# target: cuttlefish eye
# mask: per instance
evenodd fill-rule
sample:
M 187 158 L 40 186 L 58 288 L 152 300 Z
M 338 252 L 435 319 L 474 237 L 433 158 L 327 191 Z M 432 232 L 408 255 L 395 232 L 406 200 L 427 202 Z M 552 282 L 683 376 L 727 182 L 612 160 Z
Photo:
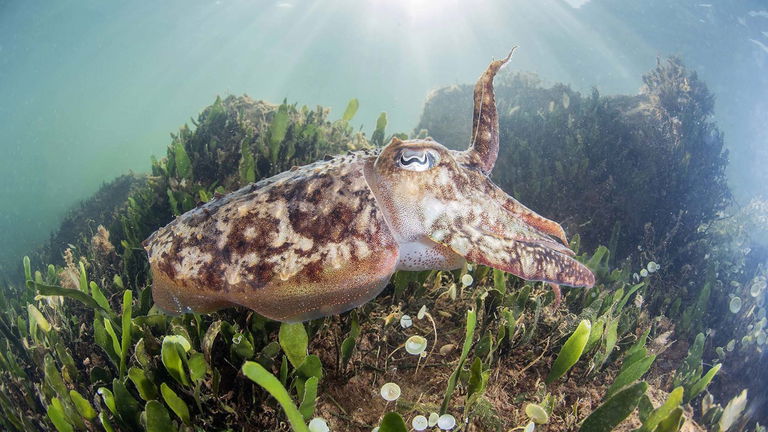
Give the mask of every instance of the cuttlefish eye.
M 435 151 L 427 149 L 403 149 L 400 153 L 397 161 L 400 168 L 415 171 L 426 171 L 436 166 L 439 160 L 439 155 Z

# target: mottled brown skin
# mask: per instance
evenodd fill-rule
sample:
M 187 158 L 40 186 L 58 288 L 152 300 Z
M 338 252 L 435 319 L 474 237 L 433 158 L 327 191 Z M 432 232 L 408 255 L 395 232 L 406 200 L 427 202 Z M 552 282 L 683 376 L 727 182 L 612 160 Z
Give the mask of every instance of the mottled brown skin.
M 300 320 L 337 313 L 368 301 L 386 285 L 397 261 L 397 246 L 363 177 L 363 165 L 374 158 L 376 154 L 361 152 L 309 165 L 246 187 L 223 197 L 217 198 L 179 217 L 147 240 L 154 280 L 155 303 L 172 312 L 207 312 L 236 304 L 248 307 L 276 320 Z
M 493 87 L 493 79 L 502 66 L 508 62 L 517 47 L 514 47 L 504 59 L 492 62 L 477 82 L 474 89 L 473 128 L 470 150 L 475 150 L 475 154 L 484 156 L 477 163 L 478 168 L 487 175 L 492 171 L 498 155 L 499 141 L 499 127 Z
M 153 297 L 160 307 L 171 312 L 209 312 L 234 305 L 244 305 L 265 316 L 279 321 L 301 321 L 343 312 L 373 299 L 386 285 L 396 270 L 455 269 L 468 260 L 506 271 L 524 278 L 549 282 L 558 293 L 558 285 L 593 286 L 594 274 L 573 258 L 561 226 L 524 207 L 488 179 L 498 153 L 498 123 L 493 96 L 493 77 L 509 57 L 491 63 L 476 85 L 472 144 L 466 152 L 451 151 L 431 139 L 402 141 L 396 138 L 379 151 L 357 152 L 301 167 L 246 187 L 189 211 L 152 235 L 145 243 L 153 275 Z

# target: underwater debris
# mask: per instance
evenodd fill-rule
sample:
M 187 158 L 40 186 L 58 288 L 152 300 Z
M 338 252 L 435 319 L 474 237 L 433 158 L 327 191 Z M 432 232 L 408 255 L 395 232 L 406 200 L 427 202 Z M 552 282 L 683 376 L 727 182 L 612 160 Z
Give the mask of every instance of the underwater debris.
M 427 345 L 427 339 L 421 336 L 415 335 L 410 337 L 409 337 L 405 344 L 405 349 L 409 354 L 416 355 L 420 355 L 426 351 Z
M 425 416 L 421 415 L 416 415 L 412 420 L 411 424 L 414 430 L 418 431 L 422 431 L 429 427 L 429 422 L 428 420 Z
M 401 394 L 401 390 L 399 386 L 395 383 L 390 382 L 386 383 L 381 387 L 380 392 L 382 398 L 387 401 L 390 402 L 397 400 Z
M 78 289 L 80 285 L 80 270 L 77 265 L 75 265 L 73 253 L 71 248 L 67 248 L 64 252 L 63 257 L 66 266 L 59 271 L 58 276 L 62 287 L 70 289 Z
M 97 228 L 97 232 L 91 239 L 91 247 L 97 254 L 104 255 L 108 255 L 112 254 L 115 250 L 114 246 L 109 239 L 110 233 L 104 226 L 100 224 Z
M 413 325 L 413 322 L 410 316 L 404 314 L 400 319 L 400 325 L 403 329 L 407 329 Z
M 319 417 L 315 417 L 309 422 L 308 426 L 309 432 L 330 432 L 330 429 L 324 419 Z
M 438 418 L 437 425 L 441 430 L 450 430 L 454 428 L 456 424 L 456 418 L 450 414 L 443 414 Z

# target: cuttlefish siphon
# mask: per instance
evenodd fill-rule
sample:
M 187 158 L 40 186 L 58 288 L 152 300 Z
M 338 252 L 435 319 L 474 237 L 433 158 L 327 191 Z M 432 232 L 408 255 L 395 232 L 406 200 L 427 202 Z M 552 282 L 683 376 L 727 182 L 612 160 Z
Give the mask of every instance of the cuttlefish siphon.
M 205 313 L 240 304 L 274 320 L 296 322 L 340 313 L 373 300 L 385 287 L 395 271 L 449 270 L 461 267 L 466 260 L 505 271 L 525 279 L 574 286 L 593 286 L 594 274 L 575 259 L 560 225 L 535 213 L 501 190 L 488 178 L 497 158 L 499 143 L 498 122 L 493 89 L 493 78 L 511 55 L 491 63 L 475 85 L 472 140 L 467 151 L 453 151 L 430 139 L 401 140 L 395 137 L 381 149 L 356 152 L 296 168 L 217 198 L 184 214 L 151 235 L 145 242 L 153 277 L 153 298 L 159 307 L 173 313 L 197 312 Z

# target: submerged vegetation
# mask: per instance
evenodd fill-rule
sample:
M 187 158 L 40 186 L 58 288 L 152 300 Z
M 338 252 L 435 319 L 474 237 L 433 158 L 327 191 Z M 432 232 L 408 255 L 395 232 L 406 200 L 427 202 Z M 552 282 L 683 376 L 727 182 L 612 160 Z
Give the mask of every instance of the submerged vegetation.
M 712 100 L 703 83 L 674 60 L 648 73 L 642 94 L 630 97 L 583 96 L 560 84 L 548 89 L 532 78 L 516 74 L 498 87 L 502 143 L 496 181 L 520 200 L 550 218 L 565 220 L 578 258 L 596 273 L 597 283 L 592 289 L 568 289 L 557 309 L 549 287 L 471 263 L 456 271 L 399 272 L 379 298 L 346 314 L 300 324 L 279 324 L 240 308 L 204 315 L 167 316 L 153 309 L 146 256 L 140 243 L 158 227 L 213 196 L 325 156 L 387 143 L 385 114 L 381 115 L 369 137 L 350 126 L 358 101 L 352 100 L 340 119 L 330 122 L 328 109 L 282 104 L 277 106 L 241 97 L 220 98 L 172 137 L 165 159 L 153 160 L 151 175 L 133 185 L 123 203 L 109 203 L 107 213 L 90 213 L 95 223 L 69 230 L 67 240 L 51 243 L 62 257 L 43 256 L 43 262 L 24 261 L 24 281 L 0 291 L 0 424 L 6 430 L 125 430 L 176 431 L 199 430 L 392 431 L 423 430 L 674 431 L 678 430 L 765 431 L 749 417 L 760 411 L 747 403 L 766 386 L 766 376 L 747 376 L 747 367 L 763 362 L 766 333 L 766 262 L 755 258 L 748 223 L 759 225 L 767 210 L 759 201 L 740 211 L 729 205 L 722 137 L 711 120 Z M 471 105 L 471 89 L 460 87 L 438 92 L 427 105 L 421 126 L 440 142 L 464 147 L 469 135 L 460 128 Z
M 501 141 L 498 163 L 507 168 L 494 173 L 494 181 L 520 201 L 555 220 L 561 221 L 568 232 L 580 232 L 587 247 L 593 248 L 600 244 L 610 245 L 614 260 L 636 255 L 638 245 L 649 246 L 664 263 L 677 265 L 691 261 L 683 251 L 701 239 L 700 225 L 711 222 L 729 203 L 730 196 L 724 173 L 727 161 L 722 135 L 712 121 L 713 97 L 695 74 L 687 72 L 678 59 L 672 59 L 643 76 L 644 85 L 637 96 L 603 96 L 596 90 L 585 96 L 561 84 L 545 89 L 535 76 L 520 74 L 500 75 L 496 89 Z M 419 127 L 425 129 L 438 141 L 453 148 L 462 148 L 469 139 L 472 90 L 470 86 L 455 86 L 434 92 L 428 100 Z
M 754 400 L 763 407 L 751 409 L 756 416 L 765 411 L 767 374 L 755 371 L 765 370 L 766 306 L 765 286 L 768 249 L 768 206 L 759 198 L 742 207 L 732 200 L 724 177 L 727 160 L 723 137 L 712 119 L 714 100 L 703 82 L 675 57 L 659 64 L 645 76 L 638 96 L 602 96 L 596 89 L 587 97 L 560 83 L 546 89 L 537 77 L 520 73 L 501 76 L 496 88 L 501 140 L 499 164 L 510 168 L 496 171 L 494 181 L 520 200 L 548 217 L 564 222 L 567 231 L 580 233 L 588 249 L 604 243 L 611 251 L 608 267 L 633 268 L 633 281 L 650 280 L 657 286 L 642 297 L 649 314 L 674 319 L 676 345 L 682 348 L 702 332 L 708 335 L 706 353 L 708 364 L 729 360 L 729 379 L 715 381 L 716 394 L 734 396 L 747 384 L 753 384 Z M 471 86 L 453 86 L 433 92 L 427 103 L 418 129 L 457 149 L 469 139 Z

